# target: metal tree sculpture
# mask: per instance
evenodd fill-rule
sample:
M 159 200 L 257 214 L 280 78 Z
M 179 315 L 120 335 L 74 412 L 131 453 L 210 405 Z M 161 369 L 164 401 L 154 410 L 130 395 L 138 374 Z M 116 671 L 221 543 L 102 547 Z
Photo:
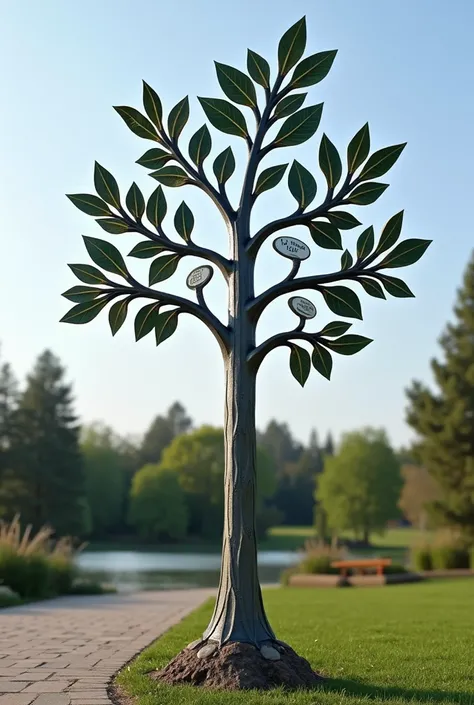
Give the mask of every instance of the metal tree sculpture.
M 275 250 L 293 261 L 288 277 L 256 296 L 254 289 L 254 268 L 259 249 L 270 236 L 295 226 L 305 226 L 316 246 L 342 251 L 341 232 L 360 226 L 360 222 L 342 207 L 368 205 L 379 198 L 388 186 L 373 180 L 386 173 L 400 156 L 405 144 L 380 149 L 370 156 L 369 125 L 363 126 L 348 145 L 345 176 L 339 151 L 324 134 L 319 147 L 319 164 L 328 185 L 322 204 L 310 208 L 318 190 L 313 175 L 295 160 L 288 172 L 288 187 L 298 206 L 286 217 L 272 221 L 253 234 L 250 214 L 258 196 L 280 183 L 289 164 L 260 168 L 265 157 L 276 149 L 298 145 L 313 137 L 320 123 L 323 104 L 303 107 L 307 94 L 299 90 L 320 82 L 329 72 L 337 51 L 324 51 L 301 60 L 306 44 L 306 25 L 304 17 L 285 33 L 278 46 L 278 72 L 272 81 L 268 62 L 254 51 L 248 51 L 247 72 L 216 62 L 217 79 L 228 100 L 204 97 L 199 100 L 209 122 L 220 131 L 242 138 L 248 146 L 248 161 L 238 205 L 235 209 L 225 188 L 235 169 L 235 161 L 231 146 L 218 155 L 213 163 L 214 179 L 210 179 L 203 166 L 212 149 L 211 135 L 205 123 L 189 140 L 189 160 L 182 150 L 180 137 L 189 117 L 188 97 L 179 102 L 164 121 L 161 102 L 155 91 L 144 82 L 143 97 L 145 115 L 130 106 L 114 108 L 137 136 L 158 143 L 138 160 L 159 183 L 167 187 L 196 186 L 215 203 L 227 227 L 230 241 L 230 258 L 196 244 L 193 238 L 194 216 L 184 201 L 174 215 L 174 226 L 183 243 L 172 239 L 163 225 L 168 206 L 160 184 L 147 200 L 134 182 L 122 203 L 116 179 L 97 163 L 94 178 L 97 195 L 70 194 L 71 201 L 81 210 L 94 217 L 106 233 L 138 233 L 146 238 L 131 250 L 130 257 L 151 259 L 148 288 L 134 279 L 117 248 L 102 239 L 84 237 L 87 252 L 97 266 L 73 264 L 69 266 L 84 285 L 73 287 L 63 295 L 77 304 L 61 320 L 70 323 L 88 323 L 113 300 L 108 319 L 114 335 L 125 321 L 129 302 L 140 297 L 153 300 L 135 315 L 136 340 L 154 331 L 158 345 L 175 332 L 180 314 L 188 313 L 200 319 L 210 329 L 220 346 L 225 366 L 225 510 L 221 575 L 215 611 L 201 643 L 208 639 L 222 644 L 230 641 L 247 642 L 260 647 L 276 640 L 265 614 L 257 572 L 257 551 L 255 525 L 255 455 L 256 451 L 255 396 L 257 372 L 265 357 L 278 346 L 288 346 L 291 373 L 304 386 L 312 366 L 329 380 L 332 367 L 332 352 L 350 355 L 362 350 L 371 340 L 347 333 L 351 323 L 334 321 L 318 331 L 308 332 L 304 324 L 317 313 L 313 303 L 297 295 L 288 302 L 300 319 L 297 327 L 256 344 L 256 329 L 262 311 L 279 296 L 309 289 L 322 296 L 329 309 L 338 316 L 362 320 L 360 301 L 354 290 L 334 283 L 344 280 L 357 282 L 370 296 L 385 298 L 384 290 L 396 297 L 414 296 L 404 281 L 382 273 L 388 269 L 412 264 L 422 256 L 431 241 L 416 239 L 400 241 L 403 211 L 388 220 L 376 245 L 373 227 L 368 227 L 359 235 L 354 256 L 347 250 L 343 251 L 340 271 L 297 277 L 301 262 L 311 254 L 306 243 L 291 237 L 278 237 L 274 242 Z M 186 255 L 198 256 L 218 267 L 228 286 L 229 321 L 224 325 L 207 307 L 203 292 L 214 271 L 208 264 L 197 268 L 188 276 L 187 285 L 197 293 L 197 302 L 152 288 L 170 277 Z M 242 111 L 233 102 L 250 109 L 257 125 L 252 135 Z M 312 356 L 295 341 L 305 341 L 312 346 Z M 119 276 L 123 283 L 112 280 L 100 270 Z M 281 124 L 275 137 L 268 137 L 271 127 Z M 263 89 L 263 101 L 258 100 L 255 83 Z

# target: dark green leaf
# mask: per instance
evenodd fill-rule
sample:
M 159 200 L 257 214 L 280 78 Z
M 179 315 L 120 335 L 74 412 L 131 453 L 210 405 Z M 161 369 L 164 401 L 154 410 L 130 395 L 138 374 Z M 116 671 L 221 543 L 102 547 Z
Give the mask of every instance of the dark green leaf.
M 286 117 L 292 114 L 300 108 L 303 104 L 308 93 L 303 93 L 301 94 L 295 94 L 284 97 L 276 106 L 274 112 L 274 116 L 278 119 Z
M 402 144 L 396 145 L 382 149 L 374 153 L 368 160 L 361 172 L 358 180 L 368 180 L 378 178 L 383 175 L 395 164 L 406 145 L 406 143 Z
M 106 284 L 107 280 L 106 276 L 99 270 L 91 265 L 85 264 L 72 264 L 68 265 L 77 278 L 81 281 L 88 284 Z
M 336 337 L 344 334 L 353 325 L 350 323 L 339 321 L 333 321 L 325 326 L 320 333 L 320 335 L 328 337 Z
M 117 209 L 120 209 L 120 194 L 118 185 L 115 179 L 111 173 L 99 164 L 96 161 L 95 165 L 94 176 L 94 182 L 97 193 L 102 199 Z
M 180 258 L 178 254 L 162 255 L 154 260 L 151 265 L 149 275 L 149 284 L 150 286 L 168 279 L 176 271 Z
M 151 121 L 157 128 L 161 129 L 162 125 L 162 105 L 159 97 L 152 87 L 143 81 L 143 104 L 146 112 Z
M 171 154 L 161 149 L 157 148 L 152 148 L 145 153 L 141 158 L 137 160 L 136 164 L 137 163 L 144 167 L 149 169 L 156 170 L 161 168 L 169 161 L 173 158 Z
M 90 301 L 96 298 L 105 292 L 100 288 L 95 288 L 88 286 L 74 286 L 62 294 L 65 298 L 71 301 L 76 303 L 80 303 Z
M 310 234 L 316 244 L 325 249 L 335 249 L 342 250 L 342 241 L 340 231 L 331 223 L 327 223 L 324 221 L 312 221 L 309 225 Z
M 334 188 L 338 183 L 342 174 L 342 163 L 338 151 L 334 145 L 324 133 L 321 142 L 319 152 L 319 164 L 327 180 L 328 188 Z
M 147 259 L 158 255 L 167 248 L 163 245 L 151 240 L 146 240 L 139 243 L 133 247 L 128 256 L 130 256 L 142 259 Z
M 186 242 L 190 242 L 191 235 L 194 225 L 194 217 L 192 212 L 185 202 L 183 201 L 176 211 L 174 222 L 175 228 L 178 233 Z
M 302 387 L 306 383 L 311 369 L 311 359 L 309 353 L 303 348 L 291 342 L 290 363 L 290 369 L 293 376 L 300 384 Z
M 213 170 L 219 184 L 224 184 L 232 175 L 235 169 L 235 159 L 231 147 L 229 147 L 218 155 L 213 164 Z
M 134 108 L 126 106 L 114 106 L 114 108 L 122 118 L 132 132 L 143 139 L 149 139 L 155 141 L 159 141 L 159 137 L 153 124 L 144 116 L 140 112 Z
M 311 173 L 301 164 L 295 160 L 290 170 L 288 178 L 288 186 L 291 193 L 298 203 L 301 209 L 305 209 L 315 198 L 317 190 L 317 185 L 315 180 Z
M 402 298 L 414 297 L 413 293 L 407 285 L 407 284 L 400 279 L 386 275 L 380 275 L 381 281 L 387 292 L 391 295 L 395 297 Z
M 270 82 L 270 67 L 268 63 L 265 59 L 255 52 L 248 50 L 247 59 L 247 70 L 254 81 L 265 88 L 269 88 Z
M 357 335 L 350 334 L 341 337 L 336 340 L 330 341 L 324 341 L 324 344 L 333 351 L 343 355 L 351 355 L 355 354 L 363 349 L 372 342 L 372 339 Z
M 136 220 L 140 220 L 145 212 L 145 201 L 142 193 L 139 188 L 134 181 L 127 194 L 126 199 L 126 205 L 130 213 L 134 216 Z
M 211 135 L 210 134 L 207 125 L 203 125 L 191 138 L 189 145 L 189 153 L 192 160 L 197 166 L 201 166 L 204 161 L 211 151 L 212 145 Z
M 189 178 L 185 171 L 179 167 L 175 166 L 166 166 L 158 170 L 149 174 L 152 177 L 164 185 L 171 187 L 179 187 L 184 185 L 189 182 Z
M 109 299 L 106 297 L 103 298 L 85 302 L 78 304 L 68 311 L 66 315 L 59 321 L 73 324 L 84 324 L 93 320 L 108 303 Z
M 353 258 L 350 252 L 346 249 L 342 255 L 341 258 L 341 270 L 346 270 L 353 266 Z
M 323 376 L 327 379 L 330 380 L 332 369 L 333 364 L 332 357 L 328 350 L 316 343 L 314 346 L 312 357 L 312 363 L 314 368 Z
M 171 110 L 168 119 L 168 128 L 170 137 L 174 140 L 178 139 L 189 118 L 189 101 L 187 95 Z
M 100 239 L 88 237 L 83 237 L 86 248 L 92 260 L 100 267 L 105 270 L 121 276 L 125 278 L 129 276 L 124 260 L 120 252 L 115 246 L 108 242 Z
M 386 298 L 382 288 L 379 283 L 375 280 L 361 277 L 356 280 L 362 285 L 362 286 L 366 292 L 371 296 L 377 298 L 385 299 Z
M 296 146 L 303 143 L 312 137 L 317 130 L 321 119 L 323 104 L 307 107 L 298 111 L 285 120 L 272 145 L 274 147 L 279 147 Z
M 153 192 L 148 200 L 147 205 L 146 212 L 148 220 L 157 228 L 162 223 L 167 211 L 167 202 L 161 186 L 158 186 L 156 190 Z
M 374 247 L 374 230 L 372 225 L 362 232 L 357 241 L 357 256 L 358 260 L 362 260 L 370 255 Z
M 107 232 L 113 234 L 122 234 L 128 231 L 129 229 L 128 225 L 120 218 L 102 218 L 95 221 Z
M 367 158 L 370 150 L 370 135 L 368 122 L 357 132 L 357 133 L 348 145 L 347 156 L 348 170 L 350 174 L 353 174 L 357 169 Z
M 109 323 L 113 337 L 116 334 L 126 320 L 128 310 L 129 298 L 126 298 L 116 302 L 110 309 L 109 312 Z
M 368 205 L 376 201 L 384 192 L 388 188 L 388 184 L 384 184 L 376 182 L 369 182 L 358 186 L 357 186 L 347 199 L 349 203 L 357 205 Z
M 288 164 L 283 164 L 270 167 L 261 172 L 257 180 L 254 196 L 259 195 L 265 191 L 274 188 L 281 180 L 287 168 Z
M 172 335 L 175 331 L 177 327 L 179 311 L 178 309 L 172 309 L 174 310 L 164 312 L 157 317 L 155 328 L 155 337 L 157 346 Z
M 346 287 L 340 286 L 335 286 L 331 287 L 321 287 L 321 292 L 329 309 L 334 313 L 338 315 L 350 318 L 354 318 L 362 320 L 362 313 L 359 299 L 354 291 Z
M 159 303 L 151 303 L 141 308 L 136 315 L 134 325 L 136 342 L 153 330 L 158 316 L 160 305 Z
M 279 75 L 285 76 L 289 71 L 300 59 L 304 52 L 306 44 L 306 20 L 304 16 L 284 33 L 279 43 L 278 50 Z
M 402 230 L 404 211 L 400 211 L 389 219 L 382 231 L 379 242 L 376 249 L 378 255 L 391 248 L 398 240 Z
M 432 241 L 419 239 L 410 239 L 401 242 L 385 257 L 379 265 L 377 265 L 378 269 L 385 268 L 395 268 L 408 266 L 418 261 L 422 256 Z
M 233 102 L 250 107 L 256 107 L 257 103 L 256 91 L 254 85 L 248 76 L 239 70 L 226 64 L 215 62 L 218 81 L 225 95 Z
M 298 64 L 295 69 L 290 83 L 291 89 L 299 88 L 314 85 L 318 83 L 326 77 L 331 68 L 338 50 L 329 50 L 331 51 L 320 52 L 306 58 Z
M 198 98 L 207 117 L 213 126 L 223 132 L 245 138 L 248 136 L 248 132 L 246 122 L 244 117 L 240 110 L 230 103 L 222 99 L 204 98 Z
M 351 214 L 347 212 L 341 211 L 333 211 L 327 215 L 328 220 L 334 225 L 341 230 L 351 229 L 362 224 Z
M 106 203 L 95 195 L 87 194 L 72 194 L 67 196 L 76 207 L 85 213 L 89 215 L 98 217 L 103 216 L 111 216 L 112 214 Z

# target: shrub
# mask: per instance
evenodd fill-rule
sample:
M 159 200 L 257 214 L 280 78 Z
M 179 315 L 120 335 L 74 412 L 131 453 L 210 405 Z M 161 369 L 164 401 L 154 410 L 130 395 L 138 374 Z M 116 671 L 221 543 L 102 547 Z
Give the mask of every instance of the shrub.
M 116 588 L 112 586 L 102 584 L 90 579 L 77 579 L 72 585 L 68 594 L 75 595 L 94 595 L 113 594 L 117 592 Z
M 403 565 L 398 563 L 392 563 L 391 565 L 387 566 L 384 567 L 384 574 L 390 575 L 399 574 L 403 574 L 408 572 L 407 568 Z
M 412 551 L 412 563 L 415 568 L 420 571 L 431 571 L 433 568 L 432 553 L 432 549 L 428 546 L 423 547 L 415 547 Z
M 470 567 L 470 561 L 469 552 L 465 549 L 459 546 L 450 546 L 446 545 L 444 546 L 433 547 L 432 552 L 432 557 L 433 569 L 438 570 L 465 569 Z
M 52 585 L 52 570 L 45 555 L 40 553 L 26 554 L 17 553 L 12 548 L 0 545 L 0 580 L 23 598 L 44 598 L 53 594 Z
M 329 556 L 308 554 L 301 562 L 298 567 L 298 572 L 306 574 L 338 574 L 340 570 L 331 567 L 331 564 L 334 559 Z

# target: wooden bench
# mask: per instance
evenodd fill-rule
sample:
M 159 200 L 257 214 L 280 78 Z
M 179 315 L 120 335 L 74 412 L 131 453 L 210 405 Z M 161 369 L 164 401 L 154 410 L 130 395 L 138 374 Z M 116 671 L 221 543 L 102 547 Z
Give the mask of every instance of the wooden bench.
M 377 576 L 383 575 L 383 568 L 392 565 L 392 560 L 388 558 L 388 559 L 379 558 L 377 559 L 365 559 L 345 560 L 335 561 L 331 563 L 331 567 L 339 569 L 342 576 L 346 577 L 349 570 L 351 569 L 363 575 L 366 569 L 375 568 Z

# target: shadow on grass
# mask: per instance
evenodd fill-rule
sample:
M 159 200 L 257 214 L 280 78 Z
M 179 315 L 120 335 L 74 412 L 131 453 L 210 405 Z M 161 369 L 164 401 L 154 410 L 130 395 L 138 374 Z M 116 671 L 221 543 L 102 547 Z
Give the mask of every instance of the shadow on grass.
M 438 702 L 455 701 L 463 705 L 474 705 L 474 693 L 455 691 L 425 690 L 421 690 L 390 686 L 385 687 L 381 686 L 374 686 L 360 681 L 339 679 L 329 679 L 321 685 L 325 691 L 354 696 L 361 696 L 375 700 L 394 699 L 396 698 L 405 700 L 409 702 L 417 701 L 422 702 Z

